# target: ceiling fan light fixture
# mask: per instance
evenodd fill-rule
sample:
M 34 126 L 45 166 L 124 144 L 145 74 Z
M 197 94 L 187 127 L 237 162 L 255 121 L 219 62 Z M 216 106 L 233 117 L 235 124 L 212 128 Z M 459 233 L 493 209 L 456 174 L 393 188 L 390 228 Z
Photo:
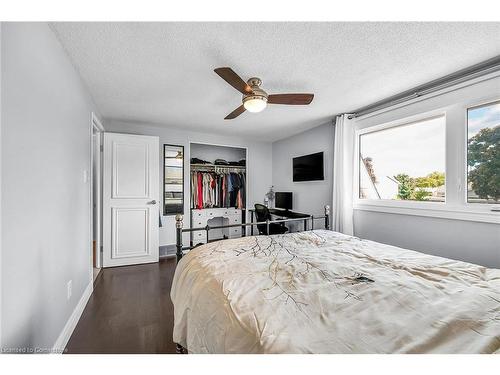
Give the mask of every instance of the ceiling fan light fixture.
M 267 100 L 265 97 L 261 96 L 248 96 L 243 99 L 243 105 L 246 110 L 253 113 L 261 112 L 262 111 L 266 108 L 267 104 Z
M 314 94 L 308 93 L 295 93 L 275 94 L 269 95 L 261 88 L 262 80 L 257 77 L 252 77 L 245 82 L 242 78 L 229 67 L 214 68 L 215 73 L 219 75 L 224 80 L 243 95 L 241 105 L 226 116 L 223 120 L 231 120 L 236 118 L 246 111 L 255 113 L 263 111 L 268 104 L 295 105 L 309 105 L 314 98 Z

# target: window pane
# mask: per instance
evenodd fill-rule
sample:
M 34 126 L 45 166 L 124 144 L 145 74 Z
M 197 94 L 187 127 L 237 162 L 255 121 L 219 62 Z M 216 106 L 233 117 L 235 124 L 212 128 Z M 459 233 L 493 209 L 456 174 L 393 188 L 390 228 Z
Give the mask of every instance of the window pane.
M 360 135 L 360 148 L 359 162 L 360 180 L 359 199 L 409 200 L 445 202 L 445 117 L 442 116 L 409 124 Z
M 468 110 L 468 136 L 467 159 L 468 172 L 467 191 L 467 200 L 471 203 L 489 203 L 498 204 L 500 199 L 500 101 L 483 106 L 472 108 Z

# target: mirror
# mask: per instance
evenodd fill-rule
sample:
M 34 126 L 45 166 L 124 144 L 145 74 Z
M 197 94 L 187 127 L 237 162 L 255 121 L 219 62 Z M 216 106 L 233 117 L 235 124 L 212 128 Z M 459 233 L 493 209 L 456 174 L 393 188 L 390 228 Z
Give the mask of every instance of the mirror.
M 164 210 L 164 215 L 174 215 L 179 213 L 184 214 L 184 193 L 183 189 L 184 173 L 184 147 L 182 146 L 164 144 Z

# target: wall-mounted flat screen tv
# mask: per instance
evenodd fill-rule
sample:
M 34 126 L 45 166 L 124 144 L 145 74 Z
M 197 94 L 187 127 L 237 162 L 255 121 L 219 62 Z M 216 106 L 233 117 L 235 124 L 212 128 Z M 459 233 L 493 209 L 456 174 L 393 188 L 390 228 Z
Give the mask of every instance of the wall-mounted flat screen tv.
M 324 180 L 324 159 L 323 152 L 320 152 L 312 154 L 293 158 L 293 182 L 311 181 Z

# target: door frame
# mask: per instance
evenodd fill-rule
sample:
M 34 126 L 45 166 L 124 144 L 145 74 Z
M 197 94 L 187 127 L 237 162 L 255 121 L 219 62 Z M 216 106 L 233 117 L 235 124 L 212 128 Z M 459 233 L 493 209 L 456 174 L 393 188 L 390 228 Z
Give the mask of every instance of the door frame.
M 94 183 L 93 179 L 94 171 L 94 160 L 97 159 L 98 168 L 96 181 L 97 187 L 96 191 L 97 195 L 96 199 L 97 221 L 96 225 L 97 229 L 96 254 L 96 265 L 98 268 L 102 268 L 102 143 L 103 135 L 105 130 L 102 123 L 94 112 L 92 112 L 89 130 L 90 134 L 90 172 L 88 178 L 90 182 L 89 204 L 90 212 L 90 226 L 89 230 L 90 236 L 90 280 L 93 281 L 93 247 L 92 247 L 94 235 L 94 210 L 93 206 L 94 198 Z M 97 135 L 97 152 L 94 154 L 94 131 Z

